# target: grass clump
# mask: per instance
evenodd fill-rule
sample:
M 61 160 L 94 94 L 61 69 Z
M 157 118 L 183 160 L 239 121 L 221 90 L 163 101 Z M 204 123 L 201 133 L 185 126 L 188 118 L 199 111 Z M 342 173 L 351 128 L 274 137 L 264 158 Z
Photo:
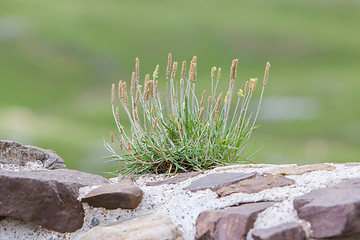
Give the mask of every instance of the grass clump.
M 117 95 L 115 83 L 112 85 L 111 96 L 112 110 L 118 133 L 111 132 L 110 136 L 112 144 L 106 143 L 106 147 L 112 154 L 111 159 L 119 162 L 120 166 L 119 172 L 123 174 L 168 173 L 185 172 L 193 170 L 200 171 L 220 166 L 249 162 L 249 157 L 245 153 L 252 132 L 256 127 L 256 121 L 259 111 L 263 94 L 267 81 L 270 64 L 267 63 L 261 89 L 260 100 L 255 114 L 248 111 L 250 101 L 258 84 L 258 78 L 252 78 L 245 82 L 243 89 L 235 89 L 235 83 L 238 59 L 232 61 L 228 91 L 224 93 L 217 91 L 221 76 L 221 68 L 212 67 L 211 72 L 211 90 L 208 94 L 204 89 L 200 99 L 194 94 L 197 80 L 197 59 L 195 55 L 190 63 L 188 71 L 186 61 L 182 62 L 179 77 L 176 77 L 178 62 L 172 62 L 172 57 L 169 53 L 165 79 L 159 79 L 159 65 L 157 65 L 152 75 L 146 74 L 144 84 L 140 83 L 139 71 L 139 59 L 136 58 L 136 68 L 132 75 L 129 90 L 126 82 L 120 81 L 117 87 Z M 131 127 L 130 133 L 126 132 L 119 116 L 120 111 L 116 104 L 118 100 L 129 120 Z M 163 95 L 159 90 L 159 81 L 166 84 L 166 90 Z M 117 154 L 113 147 L 115 137 L 118 141 L 118 147 L 122 154 Z M 231 105 L 235 98 L 235 106 Z

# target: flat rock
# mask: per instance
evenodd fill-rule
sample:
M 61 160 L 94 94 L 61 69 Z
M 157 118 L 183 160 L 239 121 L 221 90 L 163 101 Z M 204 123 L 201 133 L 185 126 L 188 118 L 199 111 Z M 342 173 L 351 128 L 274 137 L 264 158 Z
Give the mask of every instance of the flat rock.
M 112 184 L 101 185 L 100 187 L 94 189 L 85 196 L 81 201 L 86 202 L 90 205 L 94 207 L 103 207 L 109 209 L 115 209 L 119 208 L 128 209 L 135 209 L 139 205 L 142 200 L 143 196 L 143 191 L 129 179 L 125 179 L 118 183 Z
M 357 179 L 346 180 L 341 183 L 331 187 L 313 190 L 310 192 L 294 199 L 294 206 L 300 218 L 310 222 L 314 238 L 344 237 L 354 235 L 360 233 L 360 178 L 355 178 Z
M 236 183 L 245 179 L 251 178 L 255 176 L 257 174 L 253 173 L 244 173 L 241 172 L 237 173 L 217 173 L 208 175 L 198 179 L 194 181 L 188 186 L 183 189 L 189 190 L 194 192 L 195 191 L 201 190 L 210 189 L 213 191 L 215 191 L 222 187 L 227 186 L 231 184 Z
M 246 235 L 253 226 L 256 220 L 258 213 L 264 210 L 273 204 L 272 202 L 260 202 L 254 203 L 243 204 L 239 206 L 235 207 L 230 207 L 226 209 L 222 210 L 213 210 L 201 212 L 198 217 L 196 221 L 196 234 L 195 239 L 200 240 L 209 240 L 218 239 L 235 240 L 246 239 Z
M 316 163 L 318 164 L 313 164 L 298 166 L 291 166 L 282 168 L 278 168 L 271 171 L 270 172 L 270 173 L 275 174 L 294 175 L 301 175 L 308 172 L 323 170 L 324 171 L 331 171 L 336 169 L 337 168 L 328 164 L 322 163 Z
M 14 164 L 20 166 L 25 166 L 29 162 L 37 163 L 41 163 L 46 169 L 62 169 L 66 168 L 65 164 L 63 159 L 58 156 L 55 152 L 51 150 L 47 150 L 32 146 L 25 146 L 13 141 L 8 141 L 0 140 L 0 163 L 7 164 Z
M 130 240 L 184 240 L 182 234 L 178 228 L 174 225 L 170 218 L 164 216 L 151 214 L 135 218 L 116 224 L 103 227 L 96 227 L 91 230 L 82 236 L 79 240 L 96 240 L 100 239 L 115 240 L 123 239 Z
M 4 170 L 0 169 L 0 216 L 6 216 L 32 222 L 49 229 L 64 233 L 65 232 L 73 232 L 81 228 L 83 224 L 84 212 L 82 205 L 77 199 L 79 194 L 79 188 L 83 186 L 103 184 L 108 181 L 103 177 L 91 174 L 83 173 L 73 170 L 64 169 L 36 171 L 32 172 L 24 172 Z
M 188 172 L 186 173 L 181 173 L 176 176 L 169 179 L 164 180 L 160 181 L 153 182 L 149 182 L 145 185 L 150 186 L 156 186 L 166 184 L 176 184 L 180 182 L 196 176 L 202 173 L 198 172 Z
M 268 175 L 268 176 L 249 179 L 244 180 L 234 184 L 224 187 L 221 188 L 216 191 L 218 195 L 222 197 L 225 196 L 235 193 L 239 193 L 239 192 L 251 194 L 249 193 L 256 193 L 261 191 L 267 189 L 275 187 L 280 187 L 290 185 L 295 183 L 295 181 L 291 179 L 285 177 L 285 176 L 279 174 L 277 175 Z
M 263 229 L 257 229 L 253 231 L 252 236 L 254 240 L 306 240 L 306 235 L 304 230 L 300 224 L 296 222 L 288 222 L 274 227 Z

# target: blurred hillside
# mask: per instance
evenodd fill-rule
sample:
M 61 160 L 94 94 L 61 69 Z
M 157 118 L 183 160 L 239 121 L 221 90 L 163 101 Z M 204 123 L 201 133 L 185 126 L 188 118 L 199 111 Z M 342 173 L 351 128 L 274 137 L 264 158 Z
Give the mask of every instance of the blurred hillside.
M 165 73 L 168 52 L 172 52 L 175 61 L 190 60 L 194 54 L 198 56 L 198 90 L 208 87 L 211 66 L 223 67 L 223 81 L 227 84 L 228 71 L 232 59 L 239 58 L 237 86 L 241 86 L 250 77 L 262 78 L 266 60 L 271 62 L 270 76 L 259 121 L 260 127 L 253 136 L 251 152 L 260 149 L 254 160 L 259 163 L 284 163 L 339 162 L 358 161 L 360 154 L 360 111 L 357 105 L 360 101 L 360 30 L 360 4 L 359 0 L 247 1 L 224 0 L 143 1 L 85 1 L 5 0 L 0 2 L 0 139 L 8 139 L 55 150 L 65 161 L 68 167 L 100 174 L 106 167 L 102 158 L 108 155 L 103 145 L 103 140 L 114 127 L 110 104 L 110 85 L 120 80 L 129 80 L 134 67 L 134 58 L 139 56 L 141 63 L 141 76 L 152 72 L 157 63 Z

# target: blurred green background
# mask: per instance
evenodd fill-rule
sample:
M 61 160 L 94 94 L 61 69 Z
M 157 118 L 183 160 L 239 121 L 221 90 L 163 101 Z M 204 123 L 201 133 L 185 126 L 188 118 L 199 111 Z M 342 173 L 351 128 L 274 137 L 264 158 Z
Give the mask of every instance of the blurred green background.
M 139 57 L 141 62 L 141 76 L 151 72 L 159 62 L 164 77 L 168 53 L 172 52 L 174 61 L 191 60 L 193 55 L 198 55 L 198 82 L 197 89 L 208 88 L 211 66 L 223 67 L 225 87 L 228 83 L 227 78 L 232 58 L 239 58 L 237 87 L 241 86 L 250 77 L 262 78 L 266 61 L 271 61 L 271 70 L 259 121 L 260 127 L 254 132 L 250 152 L 261 148 L 254 160 L 258 163 L 287 163 L 342 162 L 359 161 L 360 151 L 360 110 L 357 105 L 360 101 L 360 2 L 356 0 L 309 0 L 295 1 L 281 0 L 237 1 L 233 0 L 135 1 L 95 1 L 1 0 L 0 5 L 0 138 L 14 140 L 22 143 L 55 150 L 65 161 L 69 168 L 102 174 L 108 166 L 101 157 L 109 155 L 103 146 L 103 138 L 108 139 L 109 131 L 114 129 L 110 103 L 110 85 L 120 80 L 129 80 L 134 67 L 135 57 Z

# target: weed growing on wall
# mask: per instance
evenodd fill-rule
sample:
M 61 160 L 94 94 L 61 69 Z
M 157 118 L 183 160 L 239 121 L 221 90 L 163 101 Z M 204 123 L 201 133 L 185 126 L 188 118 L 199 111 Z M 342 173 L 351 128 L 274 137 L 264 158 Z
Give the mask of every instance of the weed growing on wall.
M 197 57 L 194 56 L 188 67 L 185 59 L 179 67 L 177 62 L 172 62 L 172 57 L 169 53 L 165 78 L 159 77 L 159 65 L 157 65 L 152 75 L 147 74 L 144 81 L 140 83 L 140 65 L 138 57 L 130 83 L 120 81 L 118 86 L 112 85 L 111 94 L 112 110 L 117 129 L 116 133 L 110 132 L 111 143 L 104 144 L 113 156 L 109 158 L 119 163 L 119 172 L 123 174 L 167 173 L 184 172 L 195 170 L 200 171 L 220 166 L 249 162 L 246 153 L 247 145 L 252 133 L 255 128 L 263 94 L 267 82 L 270 64 L 266 64 L 264 79 L 261 83 L 261 93 L 256 112 L 248 112 L 249 104 L 256 89 L 259 84 L 257 78 L 251 78 L 239 89 L 235 89 L 235 83 L 238 60 L 233 60 L 230 71 L 229 86 L 227 92 L 218 92 L 218 85 L 223 83 L 221 79 L 221 68 L 212 67 L 211 72 L 211 90 L 204 90 L 199 98 L 195 95 L 196 82 L 200 80 L 197 75 Z M 126 114 L 132 129 L 124 129 L 124 123 L 120 121 L 119 114 Z M 159 91 L 159 84 L 166 84 L 166 91 L 163 93 Z M 181 70 L 177 76 L 177 68 Z

